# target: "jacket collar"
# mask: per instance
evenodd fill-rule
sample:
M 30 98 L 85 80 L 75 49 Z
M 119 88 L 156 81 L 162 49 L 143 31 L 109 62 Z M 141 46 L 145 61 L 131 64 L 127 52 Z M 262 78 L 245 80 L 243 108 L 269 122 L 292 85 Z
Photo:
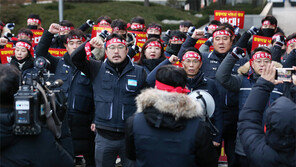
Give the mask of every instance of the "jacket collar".
M 192 99 L 186 94 L 183 94 L 168 92 L 152 88 L 147 88 L 149 89 L 144 90 L 140 95 L 136 97 L 137 111 L 138 113 L 143 112 L 143 110 L 150 107 L 154 107 L 156 109 L 161 113 L 166 114 L 171 114 L 177 121 L 179 118 L 183 118 L 188 119 L 198 117 L 203 115 L 203 109 L 201 105 Z
M 204 75 L 200 70 L 194 78 L 187 78 L 187 86 L 190 90 L 192 89 L 194 90 L 206 84 L 206 80 L 204 79 Z
M 124 75 L 128 72 L 135 68 L 134 66 L 135 66 L 133 62 L 130 60 L 129 56 L 127 56 L 128 62 L 128 63 L 124 68 L 122 72 L 119 77 L 123 76 Z M 105 59 L 104 64 L 105 64 L 105 68 L 109 69 L 111 71 L 115 74 L 117 74 L 116 70 L 111 66 L 107 63 L 107 59 Z

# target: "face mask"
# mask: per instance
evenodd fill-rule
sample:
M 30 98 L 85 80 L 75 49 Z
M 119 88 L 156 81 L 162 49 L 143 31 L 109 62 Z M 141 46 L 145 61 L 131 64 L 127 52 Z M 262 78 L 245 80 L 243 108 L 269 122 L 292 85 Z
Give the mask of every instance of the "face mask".
M 262 32 L 263 36 L 268 37 L 272 37 L 273 36 L 275 32 L 274 33 L 274 29 L 269 28 L 265 28 L 261 30 L 263 31 Z
M 177 54 L 178 53 L 180 49 L 182 44 L 170 44 L 170 48 Z
M 38 26 L 34 25 L 28 25 L 27 28 L 30 29 L 37 29 Z
M 148 39 L 153 38 L 155 38 L 160 39 L 160 35 L 156 34 L 148 34 Z

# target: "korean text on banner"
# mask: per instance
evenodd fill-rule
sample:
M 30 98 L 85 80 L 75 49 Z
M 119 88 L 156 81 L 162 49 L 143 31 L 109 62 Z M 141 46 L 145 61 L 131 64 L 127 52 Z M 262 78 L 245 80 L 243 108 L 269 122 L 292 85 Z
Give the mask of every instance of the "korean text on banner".
M 1 63 L 4 64 L 9 63 L 11 59 L 11 57 L 14 53 L 14 48 L 8 48 L 4 49 L 0 49 L 0 53 Z
M 138 31 L 127 31 L 136 35 L 136 45 L 140 47 L 141 49 L 147 40 L 147 37 L 146 32 Z M 140 53 L 138 53 L 133 57 L 133 61 L 137 62 L 140 58 Z
M 244 11 L 236 11 L 220 10 L 215 10 L 214 13 L 214 20 L 217 20 L 223 23 L 227 22 L 228 23 L 234 26 L 238 26 L 241 29 L 243 29 L 244 25 L 244 21 L 245 13 Z
M 94 25 L 92 31 L 91 39 L 92 38 L 93 38 L 100 34 L 102 32 L 100 31 L 107 30 L 110 34 L 112 31 L 112 30 L 111 26 L 104 26 Z
M 251 51 L 252 51 L 258 47 L 262 46 L 266 46 L 267 47 L 271 44 L 272 38 L 268 37 L 261 36 L 255 35 L 253 35 L 252 47 Z
M 42 35 L 43 35 L 44 30 L 31 30 L 33 33 L 33 37 L 32 46 L 34 47 L 38 44 L 40 40 Z

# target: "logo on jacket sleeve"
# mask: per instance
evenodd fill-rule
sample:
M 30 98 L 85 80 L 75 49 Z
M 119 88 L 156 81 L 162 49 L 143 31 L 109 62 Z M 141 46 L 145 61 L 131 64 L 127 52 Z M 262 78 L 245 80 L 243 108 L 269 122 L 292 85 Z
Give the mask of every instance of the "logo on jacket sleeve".
M 128 86 L 137 86 L 137 80 L 132 79 L 128 79 Z

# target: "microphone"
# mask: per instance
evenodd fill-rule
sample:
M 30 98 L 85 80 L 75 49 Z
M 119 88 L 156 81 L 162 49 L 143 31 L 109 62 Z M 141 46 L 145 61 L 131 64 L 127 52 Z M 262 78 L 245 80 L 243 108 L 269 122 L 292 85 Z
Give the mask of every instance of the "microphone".
M 46 83 L 49 88 L 57 88 L 63 85 L 64 82 L 60 79 L 55 80 L 53 83 L 48 82 Z

